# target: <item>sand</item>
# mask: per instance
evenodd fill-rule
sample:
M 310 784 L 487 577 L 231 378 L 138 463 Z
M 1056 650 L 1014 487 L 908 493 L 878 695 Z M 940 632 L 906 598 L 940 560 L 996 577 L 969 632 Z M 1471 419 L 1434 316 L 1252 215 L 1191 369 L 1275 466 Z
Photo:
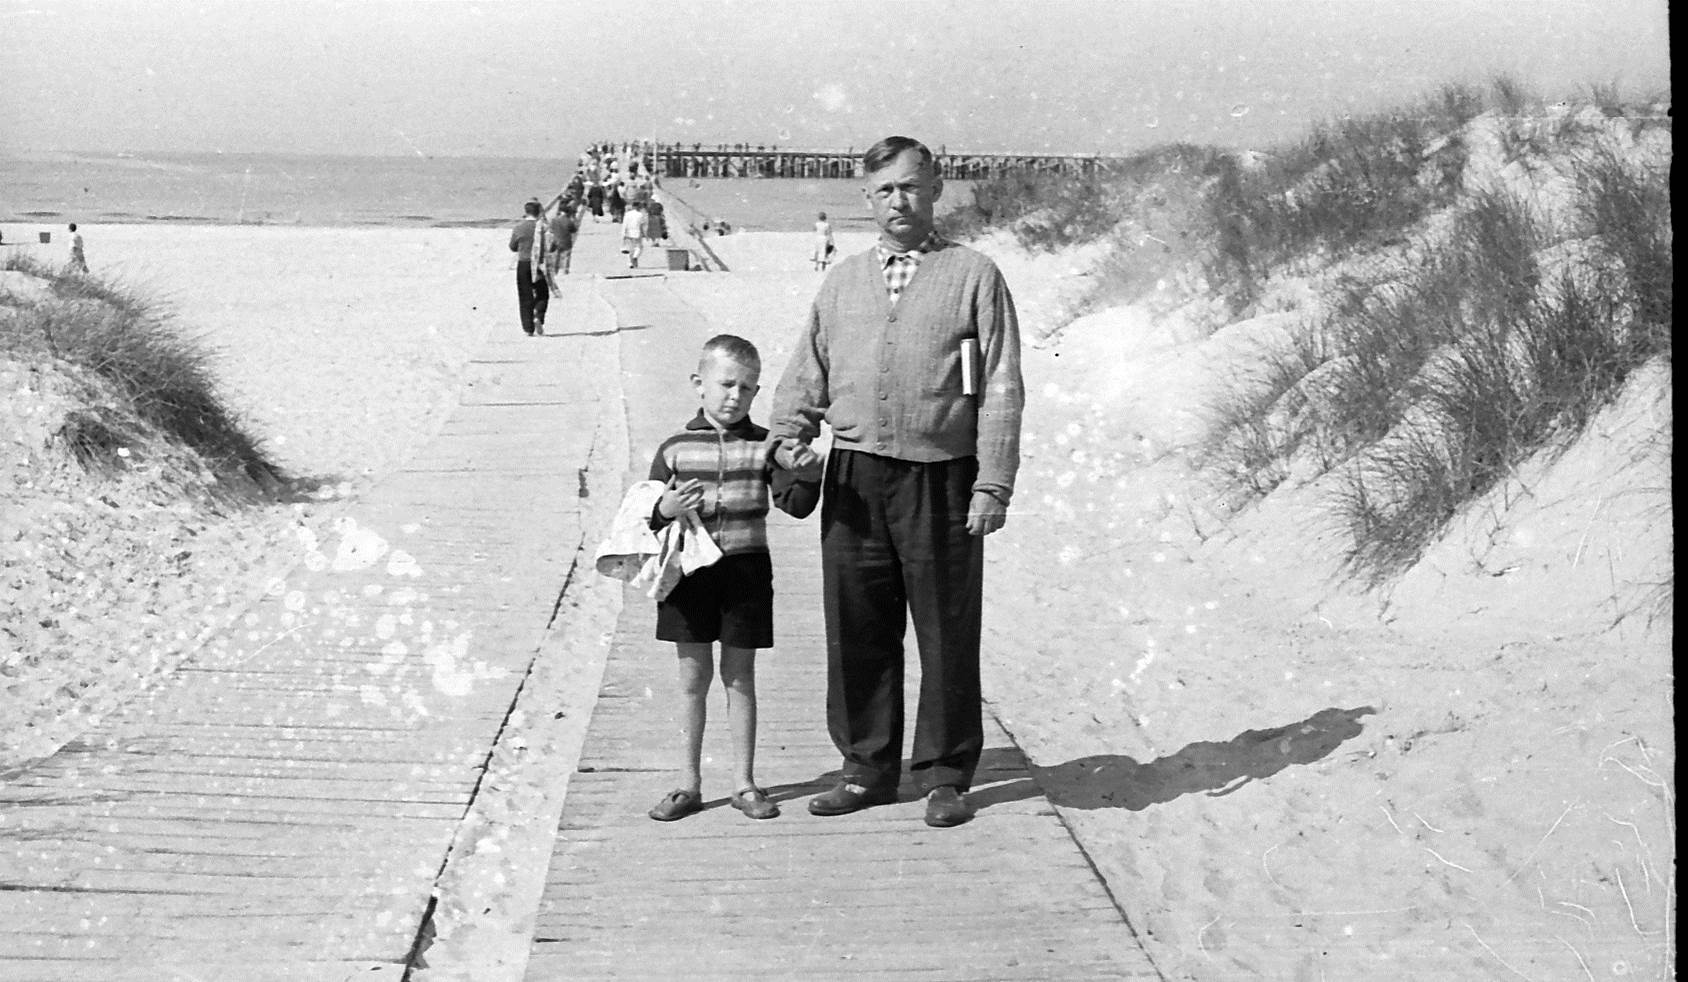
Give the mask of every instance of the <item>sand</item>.
M 1192 470 L 1186 450 L 1201 428 L 1201 400 L 1275 325 L 1246 323 L 1213 336 L 1130 309 L 1100 312 L 1057 332 L 1086 268 L 1085 255 L 1028 256 L 992 239 L 1027 324 L 1025 466 L 1008 526 L 988 547 L 986 699 L 1033 759 L 1040 779 L 1167 978 L 1345 980 L 1663 978 L 1674 949 L 1674 763 L 1668 621 L 1649 625 L 1626 582 L 1669 564 L 1668 513 L 1620 489 L 1668 484 L 1668 461 L 1620 444 L 1634 419 L 1662 411 L 1657 386 L 1634 392 L 1561 461 L 1527 475 L 1534 492 L 1471 520 L 1389 595 L 1361 594 L 1331 581 L 1315 508 L 1295 501 L 1233 515 Z M 90 262 L 172 295 L 183 320 L 219 346 L 229 393 L 294 468 L 345 481 L 334 493 L 349 496 L 429 435 L 453 402 L 453 383 L 483 332 L 513 328 L 507 255 L 495 232 L 133 227 L 90 230 Z M 762 344 L 771 367 L 785 359 L 816 284 L 805 234 L 743 233 L 712 242 L 734 273 L 669 277 L 672 289 L 723 330 L 737 330 Z M 334 500 L 242 519 L 214 572 L 232 599 L 261 588 L 293 529 L 331 519 Z M 1614 477 L 1620 456 L 1643 473 Z M 846 254 L 865 242 L 841 235 Z

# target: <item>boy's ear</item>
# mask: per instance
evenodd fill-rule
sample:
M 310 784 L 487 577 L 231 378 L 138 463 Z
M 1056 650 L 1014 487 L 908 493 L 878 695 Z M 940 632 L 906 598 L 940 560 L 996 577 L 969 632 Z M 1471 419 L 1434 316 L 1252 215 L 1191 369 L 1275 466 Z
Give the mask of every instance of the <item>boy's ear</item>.
M 694 386 L 701 385 L 702 381 L 701 375 L 695 372 L 690 375 L 690 381 Z

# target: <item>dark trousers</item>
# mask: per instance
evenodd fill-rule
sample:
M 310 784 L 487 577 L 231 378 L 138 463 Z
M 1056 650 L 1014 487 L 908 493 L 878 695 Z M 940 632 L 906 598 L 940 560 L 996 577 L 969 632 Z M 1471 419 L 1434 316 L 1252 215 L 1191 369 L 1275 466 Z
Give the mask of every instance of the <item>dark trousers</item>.
M 900 779 L 904 716 L 904 633 L 911 613 L 922 670 L 911 763 L 921 793 L 942 785 L 969 789 L 983 746 L 979 666 L 983 559 L 982 538 L 969 535 L 965 524 L 978 462 L 973 458 L 918 464 L 844 449 L 831 453 L 823 480 L 822 531 L 823 594 L 828 643 L 828 730 L 842 755 L 845 780 L 872 787 L 894 786 Z
M 533 271 L 531 261 L 519 260 L 516 267 L 516 283 L 522 327 L 525 333 L 533 334 L 537 326 L 542 326 L 548 309 L 549 291 L 546 283 L 542 280 L 536 283 L 533 278 Z

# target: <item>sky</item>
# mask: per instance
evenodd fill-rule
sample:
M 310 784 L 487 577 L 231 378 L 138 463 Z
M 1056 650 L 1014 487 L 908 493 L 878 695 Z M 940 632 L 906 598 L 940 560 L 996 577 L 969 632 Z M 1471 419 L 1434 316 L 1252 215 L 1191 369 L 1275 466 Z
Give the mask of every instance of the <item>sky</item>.
M 1294 139 L 1316 121 L 1404 104 L 1449 82 L 1482 83 L 1503 73 L 1554 99 L 1612 83 L 1628 98 L 1669 93 L 1670 70 L 1666 0 L 909 0 L 693 0 L 452 2 L 445 0 L 304 0 L 195 3 L 176 0 L 0 0 L 0 151 L 192 151 L 542 157 L 573 156 L 589 141 L 631 139 L 857 149 L 893 132 L 956 151 L 1129 153 L 1172 140 L 1260 148 Z

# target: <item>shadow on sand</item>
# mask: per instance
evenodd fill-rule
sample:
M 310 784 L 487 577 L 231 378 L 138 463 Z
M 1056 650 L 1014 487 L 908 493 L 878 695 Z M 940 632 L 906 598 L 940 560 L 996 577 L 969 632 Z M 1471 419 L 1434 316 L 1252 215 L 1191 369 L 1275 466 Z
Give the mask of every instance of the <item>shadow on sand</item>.
M 1228 795 L 1254 780 L 1265 780 L 1292 765 L 1307 765 L 1329 756 L 1338 746 L 1362 732 L 1362 717 L 1376 713 L 1376 708 L 1368 706 L 1351 709 L 1327 708 L 1300 722 L 1261 730 L 1248 730 L 1224 742 L 1198 741 L 1172 754 L 1143 764 L 1126 755 L 1107 754 L 1087 756 L 1051 766 L 1032 765 L 1016 747 L 991 748 L 984 751 L 968 798 L 978 810 L 1043 795 L 1057 806 L 1082 809 L 1123 808 L 1137 812 L 1197 791 L 1212 797 Z M 809 781 L 770 786 L 765 789 L 772 800 L 783 803 L 826 791 L 842 779 L 842 771 L 830 770 Z M 906 761 L 899 800 L 908 801 L 919 798 Z M 725 805 L 725 797 L 709 805 Z
M 1126 755 L 1107 754 L 1087 756 L 1051 766 L 1029 765 L 1016 749 L 988 749 L 980 766 L 976 789 L 969 797 L 979 809 L 1044 793 L 1057 806 L 1084 809 L 1121 808 L 1137 811 L 1199 791 L 1215 797 L 1230 794 L 1253 780 L 1263 780 L 1292 765 L 1306 765 L 1327 757 L 1342 743 L 1362 733 L 1361 718 L 1377 711 L 1371 706 L 1350 709 L 1325 708 L 1302 722 L 1260 730 L 1248 730 L 1224 742 L 1202 741 L 1189 744 L 1173 754 L 1143 764 Z M 1030 771 L 1030 779 L 1012 780 L 1013 773 Z M 1006 783 L 989 784 L 993 773 Z

